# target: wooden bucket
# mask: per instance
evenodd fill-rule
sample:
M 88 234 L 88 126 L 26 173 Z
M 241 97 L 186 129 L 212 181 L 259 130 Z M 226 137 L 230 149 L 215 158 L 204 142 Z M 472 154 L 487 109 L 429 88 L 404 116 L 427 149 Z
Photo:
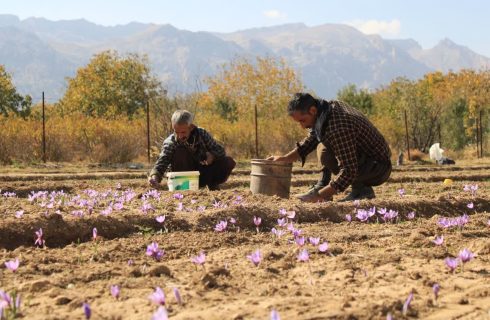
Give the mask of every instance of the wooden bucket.
M 251 178 L 250 189 L 253 194 L 257 194 L 276 195 L 285 198 L 289 198 L 291 182 L 292 163 L 290 163 L 275 161 L 260 159 L 251 159 Z

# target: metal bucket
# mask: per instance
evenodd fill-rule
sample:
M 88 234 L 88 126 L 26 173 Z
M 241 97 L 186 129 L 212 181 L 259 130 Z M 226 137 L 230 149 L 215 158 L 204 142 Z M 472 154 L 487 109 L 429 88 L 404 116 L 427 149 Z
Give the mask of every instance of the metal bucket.
M 290 163 L 259 159 L 251 159 L 251 177 L 250 190 L 255 194 L 277 195 L 278 197 L 289 198 L 291 182 L 292 163 Z

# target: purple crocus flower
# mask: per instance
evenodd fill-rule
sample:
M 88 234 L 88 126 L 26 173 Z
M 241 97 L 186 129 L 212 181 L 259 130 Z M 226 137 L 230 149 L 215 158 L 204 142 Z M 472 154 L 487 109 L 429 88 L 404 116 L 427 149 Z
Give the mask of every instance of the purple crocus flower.
M 279 209 L 279 214 L 282 216 L 286 216 L 287 214 L 287 210 L 283 208 Z
M 412 211 L 407 214 L 407 219 L 409 220 L 413 220 L 415 217 L 415 211 Z
M 146 255 L 153 257 L 157 261 L 161 259 L 161 258 L 164 254 L 164 251 L 160 249 L 159 248 L 157 243 L 156 242 L 152 242 L 151 244 L 147 246 Z
M 182 211 L 184 210 L 184 206 L 182 202 L 179 202 L 177 205 L 176 210 L 178 211 Z
M 199 255 L 192 257 L 191 260 L 194 264 L 199 265 L 203 265 L 205 263 L 206 257 L 205 253 L 201 251 L 199 254 Z
M 471 202 L 467 204 L 467 206 L 469 209 L 473 209 L 474 207 L 474 206 L 473 202 Z
M 295 238 L 300 236 L 302 234 L 302 230 L 300 229 L 294 229 L 291 231 L 293 235 Z
M 431 241 L 434 243 L 434 244 L 439 246 L 443 244 L 444 240 L 444 237 L 442 236 L 436 236 L 434 240 Z
M 113 208 L 110 204 L 106 209 L 102 210 L 101 213 L 102 215 L 107 216 L 111 214 L 113 210 Z M 143 213 L 146 213 L 146 211 L 143 211 L 143 208 L 141 209 Z
M 151 320 L 168 320 L 168 314 L 166 308 L 162 306 L 160 306 L 157 310 L 152 316 Z
M 149 296 L 149 299 L 154 303 L 158 305 L 165 305 L 165 295 L 163 291 L 160 287 L 156 287 L 155 291 Z
M 411 292 L 407 298 L 403 306 L 402 311 L 403 315 L 406 315 L 410 306 L 411 303 L 413 299 L 413 292 Z
M 449 268 L 451 272 L 454 272 L 457 267 L 459 263 L 459 261 L 460 260 L 448 257 L 444 260 L 446 265 Z
M 301 249 L 297 257 L 298 261 L 305 262 L 309 260 L 309 255 L 307 250 L 305 249 Z
M 280 320 L 280 317 L 278 312 L 274 309 L 271 312 L 270 316 L 270 320 Z
M 94 227 L 92 233 L 92 238 L 94 242 L 95 240 L 96 242 L 97 238 L 98 233 L 97 228 Z
M 173 195 L 173 198 L 179 200 L 183 199 L 184 197 L 185 196 L 181 193 L 177 193 Z
M 155 210 L 153 206 L 149 203 L 145 201 L 142 206 L 141 209 L 140 209 L 143 214 L 147 214 L 149 210 L 150 211 L 154 211 Z
M 17 218 L 21 218 L 23 216 L 24 212 L 24 210 L 19 210 L 15 212 L 15 217 Z
M 5 267 L 13 272 L 15 272 L 18 268 L 20 263 L 18 258 L 15 258 L 17 259 L 5 262 Z
M 176 300 L 179 305 L 183 305 L 183 300 L 180 293 L 179 289 L 174 287 L 173 290 L 174 295 Z
M 300 247 L 304 246 L 305 244 L 305 237 L 301 236 L 302 237 L 295 237 L 295 243 Z
M 359 207 L 360 205 L 360 201 L 361 200 L 357 199 L 353 201 L 353 203 L 355 207 Z
M 389 312 L 388 314 L 387 312 L 386 320 L 393 320 L 392 314 Z
M 110 290 L 111 294 L 115 299 L 119 299 L 120 293 L 120 287 L 117 285 L 111 285 Z
M 218 232 L 222 232 L 226 231 L 227 227 L 227 221 L 225 220 L 221 220 L 223 221 L 219 221 L 218 225 L 217 223 L 214 230 Z
M 43 237 L 43 232 L 41 227 L 39 230 L 35 232 L 36 237 L 37 237 L 34 244 L 39 246 L 40 247 L 41 247 L 45 245 L 45 241 Z
M 256 226 L 256 227 L 260 226 L 261 222 L 262 221 L 260 217 L 258 217 L 254 216 L 253 221 Z
M 345 216 L 345 220 L 350 223 L 352 221 L 352 217 L 351 214 L 346 214 Z
M 356 216 L 359 220 L 363 222 L 367 222 L 370 216 L 369 215 L 367 211 L 363 209 L 358 209 L 357 212 Z
M 435 301 L 437 301 L 440 289 L 440 285 L 437 283 L 435 283 L 432 287 L 435 298 Z
M 329 246 L 327 242 L 322 242 L 324 243 L 320 244 L 318 248 L 320 252 L 325 253 L 323 252 L 328 252 L 329 248 Z
M 320 238 L 321 237 L 309 237 L 309 240 L 310 244 L 314 245 L 312 246 L 317 246 L 319 244 Z
M 285 231 L 280 229 L 279 230 L 275 228 L 272 228 L 271 231 L 277 238 L 280 238 L 283 234 L 284 236 Z
M 229 222 L 234 225 L 238 222 L 237 221 L 236 219 L 232 217 L 232 218 L 229 219 Z
M 157 222 L 163 224 L 166 218 L 166 216 L 164 215 L 162 216 L 157 216 L 156 219 Z
M 91 317 L 91 313 L 92 315 L 91 309 L 88 303 L 84 302 L 83 305 L 83 309 L 85 316 L 86 319 L 90 319 Z
M 287 219 L 285 218 L 279 218 L 281 219 L 277 219 L 278 226 L 281 227 L 285 226 L 287 223 Z
M 256 251 L 249 255 L 247 255 L 247 258 L 256 266 L 258 266 L 260 263 L 262 259 L 261 253 L 259 249 L 256 250 Z
M 399 190 L 398 188 L 398 193 L 402 198 L 405 194 L 405 189 L 401 188 Z
M 458 256 L 463 264 L 467 262 L 468 262 L 473 259 L 475 255 L 468 249 L 465 248 L 459 252 Z

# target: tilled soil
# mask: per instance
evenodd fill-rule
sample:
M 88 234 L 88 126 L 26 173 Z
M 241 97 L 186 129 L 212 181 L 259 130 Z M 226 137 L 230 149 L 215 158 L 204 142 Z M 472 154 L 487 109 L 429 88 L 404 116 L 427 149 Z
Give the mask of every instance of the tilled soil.
M 155 210 L 141 211 L 148 189 L 144 181 L 136 179 L 5 181 L 0 183 L 1 192 L 14 191 L 18 197 L 0 196 L 0 290 L 19 293 L 22 298 L 20 314 L 24 319 L 84 319 L 82 303 L 87 302 L 92 310 L 92 319 L 150 319 L 157 308 L 148 298 L 158 286 L 166 293 L 166 306 L 170 319 L 269 319 L 271 310 L 277 310 L 282 319 L 385 319 L 389 313 L 396 319 L 490 319 L 490 183 L 488 179 L 477 182 L 467 178 L 474 174 L 485 175 L 484 169 L 475 169 L 432 172 L 409 171 L 395 173 L 407 180 L 393 181 L 376 188 L 377 199 L 358 203 L 333 203 L 305 204 L 297 200 L 251 194 L 246 187 L 246 177 L 235 176 L 219 191 L 183 192 L 182 200 L 167 191 L 159 190 L 160 200 L 148 198 Z M 65 200 L 77 195 L 88 200 L 87 189 L 97 190 L 99 200 L 90 214 L 86 208 L 66 203 L 48 208 L 38 199 L 31 202 L 27 199 L 33 190 L 66 191 Z M 300 247 L 287 227 L 279 227 L 280 209 L 296 212 L 292 226 L 305 237 L 320 237 L 329 247 L 327 252 L 320 252 L 318 247 L 308 243 Z M 368 222 L 361 222 L 355 216 L 357 209 L 368 209 L 373 207 L 397 210 L 398 218 L 386 224 L 378 214 Z M 477 256 L 451 273 L 445 264 L 444 258 L 455 257 L 466 247 Z M 102 216 L 103 209 L 129 189 L 135 192 L 134 197 L 121 209 Z M 464 227 L 442 228 L 437 221 L 442 217 L 455 217 L 468 214 L 470 220 Z M 292 194 L 305 191 L 316 175 L 299 174 L 293 177 Z M 146 255 L 147 246 L 155 241 L 166 254 L 158 261 Z M 259 249 L 263 260 L 256 267 L 246 256 Z M 6 269 L 3 263 L 17 258 L 21 261 L 17 272 Z M 203 251 L 206 255 L 204 266 L 195 266 L 190 259 Z M 40 227 L 47 245 L 42 248 L 33 245 Z M 116 299 L 110 295 L 110 286 L 118 284 L 121 289 L 120 299 Z M 227 230 L 221 233 L 214 230 L 216 224 L 224 219 L 228 222 Z M 462 190 L 465 184 L 479 184 L 475 195 Z M 301 249 L 308 250 L 310 260 L 303 262 L 297 259 Z M 413 300 L 404 315 L 402 306 L 411 292 Z M 184 304 L 178 304 L 173 294 L 174 287 L 180 291 Z M 441 235 L 445 236 L 443 246 L 437 246 L 431 241 Z M 286 230 L 280 239 L 270 232 L 272 228 Z M 432 288 L 437 282 L 440 286 L 439 298 L 435 299 Z M 442 178 L 453 178 L 453 184 L 442 184 Z M 438 180 L 412 178 L 437 175 Z M 162 225 L 154 219 L 165 214 L 165 221 Z M 261 217 L 261 224 L 256 228 L 253 217 Z M 97 240 L 92 239 L 94 226 L 98 231 Z M 413 210 L 416 218 L 410 220 L 407 215 Z M 400 188 L 405 189 L 405 196 L 398 193 Z M 353 222 L 345 221 L 350 213 Z M 25 211 L 16 217 L 18 210 Z

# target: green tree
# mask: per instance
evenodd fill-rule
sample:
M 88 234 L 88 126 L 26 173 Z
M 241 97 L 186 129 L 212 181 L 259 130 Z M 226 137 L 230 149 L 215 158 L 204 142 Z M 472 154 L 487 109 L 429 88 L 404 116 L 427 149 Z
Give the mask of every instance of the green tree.
M 9 114 L 13 114 L 18 115 L 25 118 L 30 114 L 32 102 L 31 96 L 27 95 L 24 97 L 18 93 L 17 93 L 16 89 L 11 80 L 11 75 L 7 73 L 3 65 L 0 65 L 0 114 L 5 116 L 9 116 Z
M 130 118 L 140 111 L 145 109 L 148 100 L 162 94 L 162 88 L 160 82 L 150 74 L 150 67 L 146 58 L 142 58 L 135 54 L 130 54 L 124 57 L 119 56 L 116 51 L 106 51 L 94 56 L 87 66 L 79 69 L 75 77 L 68 80 L 68 88 L 57 109 L 63 114 L 75 113 L 79 112 L 88 116 L 108 118 L 113 118 L 121 115 L 125 115 Z
M 341 89 L 337 94 L 337 99 L 343 101 L 347 103 L 351 106 L 357 109 L 366 115 L 371 115 L 374 106 L 373 99 L 372 95 L 366 90 L 360 89 L 359 91 L 354 84 L 350 84 Z

